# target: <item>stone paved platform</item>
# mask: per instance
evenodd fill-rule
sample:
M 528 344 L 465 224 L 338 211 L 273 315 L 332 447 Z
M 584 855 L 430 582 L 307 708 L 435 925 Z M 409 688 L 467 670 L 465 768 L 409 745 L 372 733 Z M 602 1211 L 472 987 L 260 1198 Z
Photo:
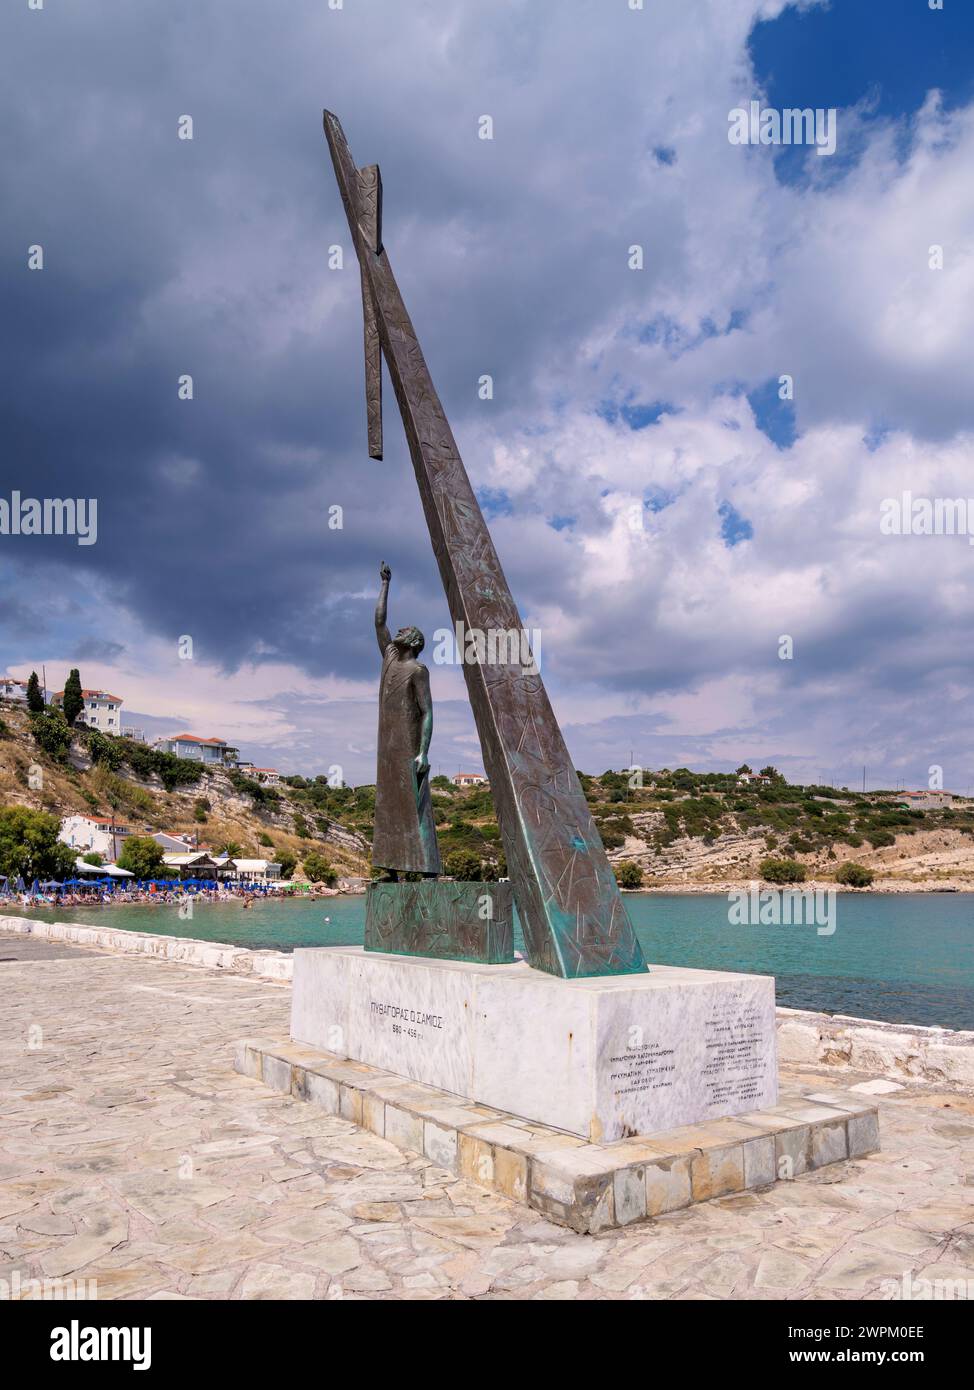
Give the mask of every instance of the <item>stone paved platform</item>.
M 816 1299 L 879 1298 L 902 1278 L 974 1282 L 974 1100 L 968 1091 L 907 1084 L 879 1095 L 883 1151 L 810 1172 L 763 1191 L 742 1192 L 594 1236 L 576 1233 L 356 1126 L 233 1072 L 229 1059 L 235 1038 L 288 1034 L 289 986 L 159 959 L 70 948 L 61 957 L 0 964 L 0 1276 L 95 1278 L 100 1298 L 185 1298 Z M 827 1068 L 786 1068 L 781 1076 L 786 1087 L 828 1092 L 837 1082 Z M 867 1076 L 843 1069 L 842 1088 L 870 1082 Z
M 414 1154 L 423 1154 L 452 1173 L 533 1208 L 576 1231 L 593 1234 L 726 1195 L 761 1188 L 849 1158 L 859 1158 L 880 1148 L 876 1103 L 849 1092 L 783 1088 L 775 1107 L 610 1143 L 593 1143 L 359 1062 L 350 1061 L 288 1040 L 250 1039 L 235 1044 L 235 1069 L 279 1091 L 346 1118 Z

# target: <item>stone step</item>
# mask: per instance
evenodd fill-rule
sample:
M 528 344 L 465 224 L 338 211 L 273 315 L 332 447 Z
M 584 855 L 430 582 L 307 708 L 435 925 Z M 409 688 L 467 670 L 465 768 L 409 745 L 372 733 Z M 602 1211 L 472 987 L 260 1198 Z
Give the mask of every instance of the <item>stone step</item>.
M 734 1117 L 606 1144 L 592 1144 L 563 1131 L 539 1125 L 373 1067 L 306 1046 L 274 1038 L 240 1040 L 235 1047 L 236 1071 L 345 1119 L 476 1184 L 535 1209 L 554 1222 L 587 1234 L 647 1219 L 700 1202 L 791 1180 L 826 1165 L 859 1158 L 880 1148 L 877 1106 L 846 1091 L 813 1092 L 783 1087 L 776 1106 Z

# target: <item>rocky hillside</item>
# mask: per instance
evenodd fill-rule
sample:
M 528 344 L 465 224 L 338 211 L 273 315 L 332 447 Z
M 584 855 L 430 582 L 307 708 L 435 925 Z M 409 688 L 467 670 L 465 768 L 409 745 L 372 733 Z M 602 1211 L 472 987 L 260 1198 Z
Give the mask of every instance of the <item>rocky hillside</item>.
M 805 866 L 809 880 L 830 880 L 841 863 L 851 861 L 871 869 L 876 875 L 874 887 L 907 891 L 921 887 L 974 888 L 974 800 L 954 797 L 952 806 L 904 805 L 903 796 L 892 791 L 861 793 L 818 786 L 792 786 L 777 778 L 769 786 L 740 787 L 733 776 L 694 774 L 681 770 L 644 775 L 645 787 L 630 788 L 625 774 L 609 772 L 598 778 L 583 778 L 589 802 L 613 863 L 631 860 L 641 867 L 646 887 L 718 886 L 758 878 L 760 862 L 770 856 L 794 859 Z
M 819 786 L 791 786 L 775 775 L 769 784 L 739 785 L 736 775 L 663 770 L 643 773 L 640 787 L 623 771 L 579 777 L 612 863 L 635 862 L 647 888 L 721 887 L 759 877 L 759 863 L 770 856 L 797 859 L 812 880 L 830 880 L 841 863 L 853 861 L 875 871 L 877 888 L 974 888 L 974 800 L 954 798 L 951 806 L 903 805 L 903 796 L 891 791 L 865 794 Z M 199 832 L 200 843 L 218 850 L 232 842 L 244 856 L 269 857 L 290 851 L 300 862 L 312 849 L 327 858 L 340 874 L 369 875 L 375 786 L 332 788 L 325 777 L 290 777 L 278 788 L 265 788 L 233 770 L 212 770 L 101 735 L 77 730 L 67 747 L 44 750 L 37 743 L 24 707 L 0 702 L 0 805 L 22 804 L 56 813 L 114 813 L 135 831 Z M 487 878 L 507 874 L 491 793 L 487 787 L 460 790 L 439 776 L 432 781 L 434 814 L 443 859 L 456 856 L 454 872 L 466 878 L 479 870 Z
M 66 747 L 49 751 L 37 745 L 25 707 L 3 702 L 0 709 L 0 805 L 20 804 L 64 816 L 72 813 L 114 815 L 134 832 L 198 833 L 200 844 L 219 850 L 232 843 L 242 856 L 271 858 L 290 851 L 300 863 L 312 849 L 328 860 L 339 874 L 369 874 L 369 843 L 360 830 L 323 815 L 299 788 L 265 788 L 230 770 L 206 769 L 164 756 L 153 761 L 150 749 L 78 730 Z M 135 767 L 126 760 L 128 755 L 137 760 Z

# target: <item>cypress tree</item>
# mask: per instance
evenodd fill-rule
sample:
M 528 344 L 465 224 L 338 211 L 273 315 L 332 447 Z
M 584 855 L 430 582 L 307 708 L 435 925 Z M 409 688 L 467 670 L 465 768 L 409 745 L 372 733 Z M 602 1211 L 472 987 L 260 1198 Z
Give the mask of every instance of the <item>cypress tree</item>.
M 39 713 L 44 711 L 44 701 L 36 671 L 32 671 L 27 684 L 26 696 L 28 708 L 31 713 Z
M 76 719 L 84 707 L 79 670 L 76 668 L 71 670 L 65 685 L 63 696 L 63 710 L 65 718 L 68 724 L 73 727 Z

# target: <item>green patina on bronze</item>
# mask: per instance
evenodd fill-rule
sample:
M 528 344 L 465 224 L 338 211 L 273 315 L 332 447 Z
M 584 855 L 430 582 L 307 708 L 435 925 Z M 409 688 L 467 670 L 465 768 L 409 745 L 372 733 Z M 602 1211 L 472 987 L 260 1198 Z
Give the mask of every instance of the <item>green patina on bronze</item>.
M 381 882 L 368 885 L 366 901 L 365 950 L 487 964 L 513 963 L 513 894 L 509 883 L 457 882 L 430 879 L 417 882 Z
M 463 662 L 463 671 L 488 773 L 529 964 L 565 978 L 644 972 L 644 960 L 538 670 L 519 644 L 520 659 L 507 647 L 508 660 Z M 390 266 L 382 237 L 382 187 L 378 167 L 356 168 L 337 117 L 325 111 L 324 127 L 360 268 L 364 308 L 369 454 L 382 457 L 381 400 L 381 355 L 385 358 L 401 413 L 425 515 L 454 626 L 486 634 L 523 633 L 524 628 Z
M 400 628 L 393 637 L 387 625 L 387 602 L 392 570 L 384 562 L 381 567 L 381 588 L 375 614 L 375 632 L 382 659 L 379 700 L 377 774 L 373 848 L 373 865 L 385 869 L 392 881 L 402 872 L 434 877 L 442 871 L 433 815 L 428 754 L 434 724 L 428 670 L 418 659 L 426 641 L 415 626 Z

